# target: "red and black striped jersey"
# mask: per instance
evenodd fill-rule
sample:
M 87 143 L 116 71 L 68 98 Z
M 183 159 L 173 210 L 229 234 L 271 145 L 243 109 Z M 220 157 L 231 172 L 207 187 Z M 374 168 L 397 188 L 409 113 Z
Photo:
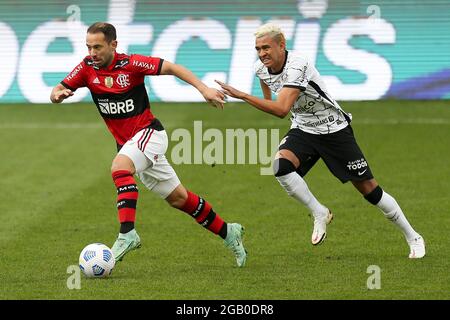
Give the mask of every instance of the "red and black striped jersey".
M 149 126 L 155 118 L 150 109 L 150 104 L 144 83 L 144 77 L 147 75 L 159 75 L 162 67 L 163 59 L 135 54 L 128 55 L 115 53 L 112 63 L 107 68 L 100 68 L 96 66 L 90 56 L 85 57 L 61 83 L 65 87 L 74 91 L 79 88 L 86 87 L 90 90 L 93 99 L 100 114 L 119 145 L 122 145 L 131 138 L 139 131 Z

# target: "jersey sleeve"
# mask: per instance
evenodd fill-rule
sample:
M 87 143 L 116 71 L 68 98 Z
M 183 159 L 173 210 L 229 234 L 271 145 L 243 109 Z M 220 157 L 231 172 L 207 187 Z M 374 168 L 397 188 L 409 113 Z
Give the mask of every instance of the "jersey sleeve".
M 254 72 L 257 77 L 261 79 L 261 75 L 262 75 L 264 69 L 264 65 L 259 61 L 261 60 L 258 60 L 254 63 L 253 68 Z
M 74 91 L 79 88 L 87 86 L 86 85 L 85 75 L 86 69 L 86 65 L 83 61 L 72 70 L 72 72 L 67 75 L 61 82 L 62 85 L 67 88 L 73 91 Z
M 303 60 L 298 60 L 293 63 L 289 65 L 286 71 L 287 78 L 285 83 L 284 83 L 283 87 L 297 88 L 303 91 L 305 90 L 311 78 L 313 71 L 310 64 L 305 58 L 305 60 L 301 59 Z
M 133 54 L 131 57 L 131 66 L 135 72 L 137 72 L 143 75 L 159 75 L 161 72 L 161 70 L 164 59 L 157 57 L 146 56 L 137 54 Z

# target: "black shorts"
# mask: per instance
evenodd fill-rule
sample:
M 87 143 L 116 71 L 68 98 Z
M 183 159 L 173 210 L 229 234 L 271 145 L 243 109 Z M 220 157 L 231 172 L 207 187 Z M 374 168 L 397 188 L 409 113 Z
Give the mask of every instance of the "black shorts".
M 361 181 L 373 178 L 369 165 L 355 139 L 352 128 L 349 124 L 347 127 L 334 133 L 321 135 L 310 134 L 296 128 L 290 129 L 281 142 L 279 146 L 278 150 L 288 149 L 294 153 L 300 161 L 300 165 L 297 171 L 303 178 L 319 159 L 321 157 L 332 174 L 336 177 L 343 183 L 350 181 Z

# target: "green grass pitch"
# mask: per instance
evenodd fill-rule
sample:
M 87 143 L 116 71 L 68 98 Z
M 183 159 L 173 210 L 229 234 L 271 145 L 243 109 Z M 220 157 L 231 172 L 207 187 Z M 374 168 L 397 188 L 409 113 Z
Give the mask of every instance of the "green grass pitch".
M 358 141 L 379 184 L 397 199 L 411 223 L 426 239 L 428 256 L 414 262 L 407 258 L 409 250 L 399 230 L 383 217 L 382 213 L 364 200 L 350 184 L 341 184 L 320 161 L 305 178 L 318 199 L 333 210 L 335 219 L 328 229 L 328 237 L 320 247 L 310 245 L 312 222 L 305 209 L 287 196 L 273 176 L 260 175 L 260 164 L 173 165 L 184 186 L 206 198 L 226 221 L 239 222 L 247 228 L 245 242 L 249 255 L 245 269 L 236 268 L 233 255 L 224 247 L 221 239 L 206 231 L 187 215 L 169 207 L 164 201 L 144 188 L 141 183 L 136 226 L 143 244 L 142 248 L 129 254 L 115 268 L 111 277 L 104 279 L 81 279 L 81 289 L 67 289 L 68 266 L 78 264 L 78 256 L 84 245 L 100 241 L 111 247 L 118 232 L 115 191 L 110 174 L 110 165 L 115 153 L 115 144 L 92 103 L 65 105 L 0 105 L 0 284 L 0 299 L 448 299 L 450 290 L 449 260 L 450 256 L 449 216 L 450 200 L 450 109 L 447 101 L 380 101 L 341 103 L 345 110 L 353 114 L 353 126 Z M 152 110 L 165 126 L 169 136 L 178 128 L 192 129 L 194 120 L 203 120 L 203 129 L 216 128 L 223 132 L 227 129 L 279 129 L 282 137 L 290 125 L 289 119 L 278 119 L 243 104 L 227 104 L 226 110 L 217 110 L 204 104 L 173 104 L 153 103 Z M 381 289 L 367 289 L 368 269 L 372 264 L 381 268 Z

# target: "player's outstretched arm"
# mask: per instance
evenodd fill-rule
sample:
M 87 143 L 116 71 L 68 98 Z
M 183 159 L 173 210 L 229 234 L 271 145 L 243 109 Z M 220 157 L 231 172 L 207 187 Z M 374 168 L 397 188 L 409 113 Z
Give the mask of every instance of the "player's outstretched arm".
M 231 86 L 220 81 L 216 80 L 217 83 L 221 86 L 224 93 L 228 96 L 243 100 L 258 109 L 267 113 L 274 115 L 278 117 L 283 118 L 288 114 L 291 108 L 294 104 L 300 93 L 300 90 L 295 88 L 283 88 L 278 95 L 276 101 L 272 101 L 269 92 L 265 91 L 263 86 L 263 92 L 266 99 L 262 99 L 243 92 L 238 90 Z
M 272 100 L 272 94 L 270 89 L 261 79 L 260 82 L 260 86 L 262 90 L 264 97 L 267 100 Z
M 52 103 L 60 103 L 67 98 L 74 95 L 73 91 L 65 87 L 61 84 L 57 84 L 53 89 L 50 96 L 50 101 L 51 99 Z
M 203 96 L 206 101 L 216 107 L 222 109 L 225 102 L 225 95 L 220 91 L 214 88 L 208 87 L 189 70 L 183 66 L 172 63 L 168 61 L 164 60 L 161 70 L 160 75 L 173 75 L 195 87 Z

